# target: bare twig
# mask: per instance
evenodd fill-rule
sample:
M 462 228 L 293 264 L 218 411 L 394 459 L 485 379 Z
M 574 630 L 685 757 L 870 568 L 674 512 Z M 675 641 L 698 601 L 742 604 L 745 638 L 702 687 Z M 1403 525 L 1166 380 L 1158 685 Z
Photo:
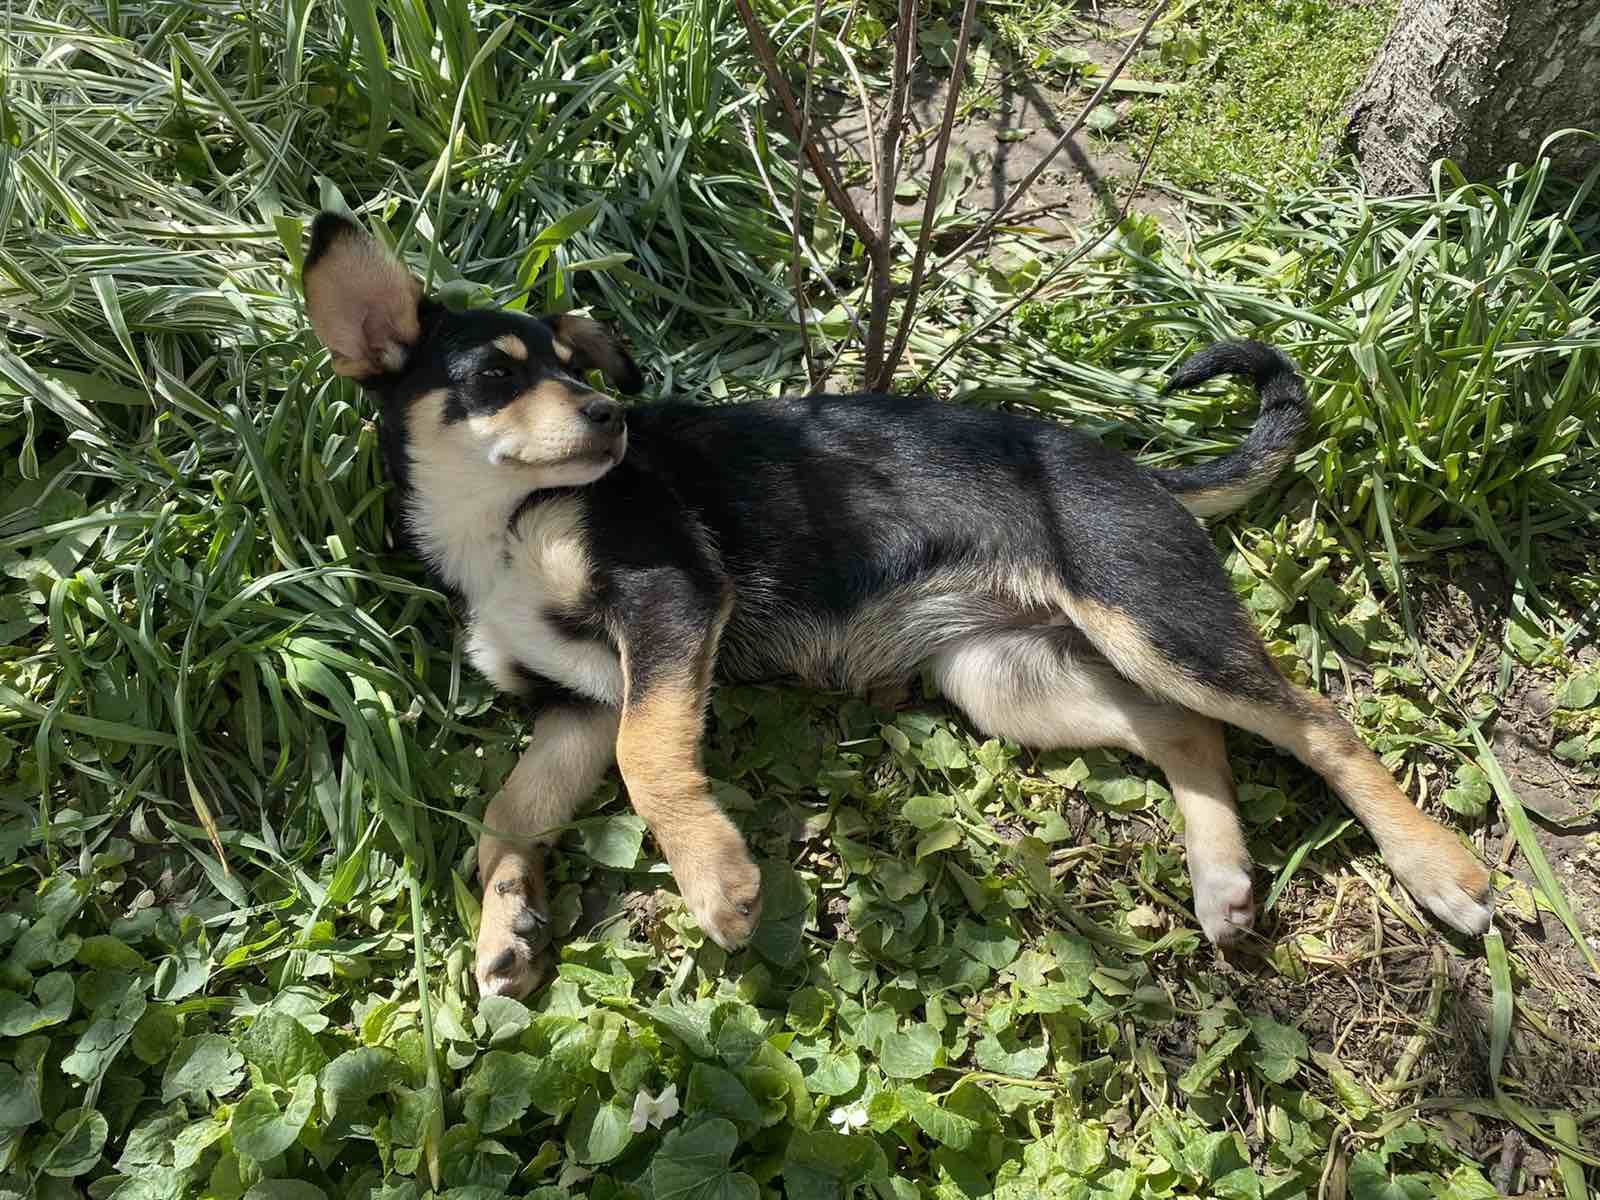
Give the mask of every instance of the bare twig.
M 935 142 L 934 160 L 926 187 L 924 209 L 906 295 L 894 341 L 876 380 L 868 378 L 867 387 L 876 390 L 886 389 L 892 385 L 894 373 L 904 352 L 915 316 L 954 122 L 964 81 L 967 51 L 978 0 L 965 0 L 944 111 Z
M 1164 121 L 1152 135 L 1136 175 L 1125 197 L 1115 220 L 1104 227 L 1092 238 L 1076 247 L 1039 279 L 1028 291 L 957 338 L 919 380 L 916 390 L 922 391 L 952 357 L 975 338 L 1005 319 L 1059 276 L 1069 267 L 1103 242 L 1112 232 L 1120 227 L 1139 191 L 1164 127 Z
M 791 275 L 802 347 L 810 387 L 815 388 L 819 382 L 818 367 L 813 351 L 808 328 L 807 305 L 801 259 L 803 236 L 801 230 L 801 214 L 805 173 L 797 168 L 794 173 L 794 181 L 791 223 L 795 245 L 791 257 Z M 817 31 L 822 15 L 823 0 L 815 0 L 808 47 L 799 138 L 802 145 L 810 140 L 812 85 L 815 73 Z
M 748 32 L 752 48 L 772 90 L 779 100 L 792 131 L 800 142 L 800 149 L 829 199 L 864 244 L 870 247 L 876 239 L 874 231 L 838 180 L 812 139 L 799 137 L 803 123 L 793 94 L 779 67 L 771 44 L 755 16 L 749 0 L 735 0 L 735 4 Z
M 871 293 L 867 341 L 864 352 L 864 375 L 869 387 L 874 387 L 882 372 L 884 343 L 892 297 L 890 259 L 893 243 L 893 209 L 898 179 L 898 144 L 909 92 L 911 55 L 916 36 L 918 0 L 900 0 L 895 32 L 895 58 L 891 81 L 890 101 L 881 136 L 881 173 L 877 182 L 875 238 L 867 244 L 872 266 Z
M 1168 0 L 1159 0 L 1121 57 L 1097 88 L 1071 125 L 1002 203 L 961 246 L 943 258 L 937 265 L 936 270 L 943 271 L 991 233 L 995 227 L 1011 210 L 1058 154 L 1082 129 L 1089 115 L 1101 102 L 1128 63 L 1143 45 L 1153 25 L 1166 10 Z

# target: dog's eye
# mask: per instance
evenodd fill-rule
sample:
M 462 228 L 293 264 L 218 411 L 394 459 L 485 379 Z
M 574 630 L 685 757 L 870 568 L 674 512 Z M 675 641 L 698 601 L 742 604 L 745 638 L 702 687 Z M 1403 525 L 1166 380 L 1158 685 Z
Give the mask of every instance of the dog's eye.
M 479 370 L 476 374 L 477 378 L 493 380 L 503 379 L 509 377 L 509 371 L 501 367 L 490 367 Z

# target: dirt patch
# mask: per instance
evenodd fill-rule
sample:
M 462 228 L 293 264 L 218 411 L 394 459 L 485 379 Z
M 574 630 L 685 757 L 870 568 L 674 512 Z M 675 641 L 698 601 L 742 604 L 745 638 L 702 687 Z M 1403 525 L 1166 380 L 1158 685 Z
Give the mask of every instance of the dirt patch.
M 1086 101 L 1089 91 L 1068 74 L 1041 76 L 995 45 L 982 79 L 964 87 L 952 136 L 948 174 L 967 181 L 960 205 L 975 214 L 993 213 L 1052 150 Z M 1068 235 L 1086 224 L 1114 219 L 1137 172 L 1141 149 L 1118 139 L 1112 136 L 1080 132 L 1054 159 L 1014 207 L 1015 226 L 1046 236 Z M 865 214 L 871 212 L 872 141 L 882 130 L 865 119 L 858 94 L 831 90 L 813 92 L 812 104 L 819 145 L 847 181 L 846 189 Z M 928 179 L 935 141 L 949 92 L 948 71 L 922 69 L 913 76 L 907 126 L 902 137 L 902 181 L 915 181 L 919 188 L 903 188 L 896 206 L 896 218 L 915 219 L 925 201 L 919 186 Z M 1056 39 L 1060 49 L 1079 51 L 1086 61 L 1107 69 L 1119 59 L 1142 15 L 1138 10 L 1107 8 L 1084 18 Z M 1177 214 L 1179 203 L 1147 182 L 1130 208 L 1166 220 Z M 1107 108 L 1120 119 L 1133 101 L 1113 93 Z

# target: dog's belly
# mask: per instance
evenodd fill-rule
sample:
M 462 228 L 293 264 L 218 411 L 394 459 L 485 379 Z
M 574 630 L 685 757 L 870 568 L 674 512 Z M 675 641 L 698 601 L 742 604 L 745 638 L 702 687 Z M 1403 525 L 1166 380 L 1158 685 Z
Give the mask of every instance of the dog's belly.
M 1062 620 L 1058 613 L 1042 610 L 1023 596 L 1004 594 L 991 578 L 969 571 L 931 572 L 919 579 L 869 595 L 846 612 L 832 612 L 804 603 L 805 597 L 783 599 L 758 586 L 741 588 L 732 618 L 723 636 L 717 660 L 717 674 L 730 683 L 792 678 L 815 687 L 865 693 L 873 689 L 900 685 L 916 674 L 922 664 L 946 646 L 971 636 L 1018 625 L 1054 626 Z

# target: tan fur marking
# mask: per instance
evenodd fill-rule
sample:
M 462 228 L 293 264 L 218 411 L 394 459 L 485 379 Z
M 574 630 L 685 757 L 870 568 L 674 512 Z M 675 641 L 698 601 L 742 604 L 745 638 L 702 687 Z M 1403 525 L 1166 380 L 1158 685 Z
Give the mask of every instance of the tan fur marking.
M 589 598 L 592 582 L 592 571 L 582 503 L 571 496 L 546 501 L 518 523 L 518 545 L 513 550 L 513 566 L 520 560 L 537 576 L 540 595 L 548 602 L 564 608 L 574 608 Z
M 1412 894 L 1445 922 L 1462 931 L 1483 933 L 1490 921 L 1488 872 L 1449 830 L 1411 805 L 1387 770 L 1325 698 L 1285 685 L 1283 703 L 1269 703 L 1223 693 L 1205 684 L 1154 648 L 1126 613 L 1073 596 L 1066 606 L 1069 615 L 1118 671 L 1153 694 L 1203 714 L 1258 733 L 1286 749 L 1324 777 L 1373 836 L 1390 868 Z
M 521 338 L 513 334 L 507 333 L 494 338 L 492 344 L 508 356 L 519 361 L 527 361 L 529 355 L 527 347 Z
M 1212 692 L 1191 674 L 1185 665 L 1170 660 L 1153 645 L 1130 616 L 1119 610 L 1082 597 L 1065 595 L 1063 605 L 1073 623 L 1085 632 L 1096 647 L 1120 673 L 1154 693 L 1201 712 L 1210 712 L 1204 701 Z
M 699 743 L 703 731 L 705 691 L 687 679 L 657 683 L 645 697 L 633 698 L 625 705 L 617 745 L 617 759 L 633 806 L 648 823 L 667 858 L 682 895 L 704 931 L 727 950 L 745 943 L 760 920 L 760 875 L 738 830 L 710 797 L 707 780 L 700 765 Z
M 661 684 L 639 703 L 629 703 L 617 742 L 617 758 L 636 808 L 664 843 L 692 838 L 692 822 L 705 810 L 707 781 L 699 765 L 699 745 L 704 725 L 702 696 L 691 684 Z

